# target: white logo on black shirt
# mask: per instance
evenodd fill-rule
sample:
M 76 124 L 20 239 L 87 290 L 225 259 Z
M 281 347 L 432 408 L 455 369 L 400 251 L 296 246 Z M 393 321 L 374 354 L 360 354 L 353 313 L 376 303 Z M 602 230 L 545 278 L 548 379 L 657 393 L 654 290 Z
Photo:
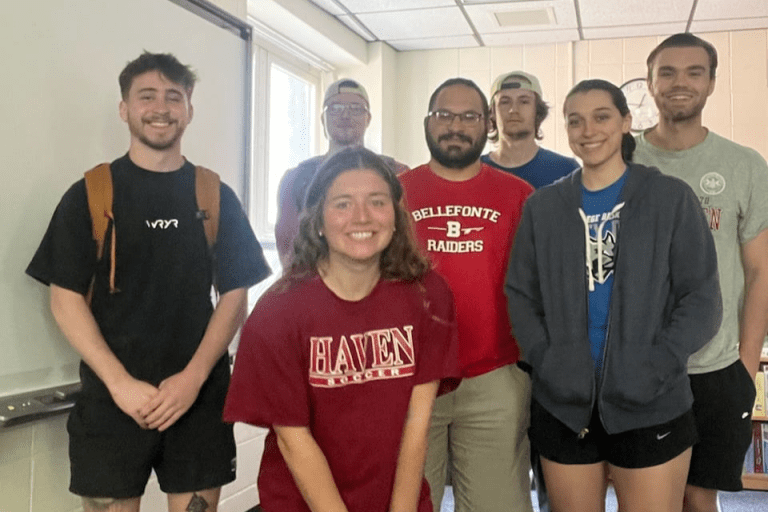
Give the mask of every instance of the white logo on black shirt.
M 164 230 L 170 227 L 178 228 L 178 219 L 157 219 L 153 221 L 147 220 L 145 222 L 147 226 L 152 229 L 162 229 Z

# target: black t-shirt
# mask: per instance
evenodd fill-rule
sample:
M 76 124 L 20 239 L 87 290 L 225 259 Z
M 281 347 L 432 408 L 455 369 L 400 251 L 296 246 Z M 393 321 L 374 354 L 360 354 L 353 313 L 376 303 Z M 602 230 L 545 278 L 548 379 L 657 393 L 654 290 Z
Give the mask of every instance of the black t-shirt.
M 51 283 L 85 295 L 95 271 L 95 281 L 92 308 L 94 316 L 109 346 L 132 376 L 156 385 L 165 378 L 182 370 L 191 358 L 200 343 L 213 310 L 211 299 L 212 267 L 215 261 L 218 290 L 222 294 L 237 288 L 252 286 L 268 276 L 270 271 L 244 212 L 234 192 L 222 182 L 219 227 L 214 260 L 210 257 L 202 222 L 197 216 L 194 166 L 188 162 L 176 171 L 161 173 L 138 168 L 127 155 L 112 162 L 114 227 L 116 235 L 116 294 L 109 293 L 109 254 L 111 237 L 107 231 L 103 260 L 97 261 L 84 180 L 77 181 L 66 193 L 57 207 L 41 244 L 27 269 L 27 273 L 45 284 Z M 84 363 L 81 368 L 84 391 L 106 393 L 106 388 Z

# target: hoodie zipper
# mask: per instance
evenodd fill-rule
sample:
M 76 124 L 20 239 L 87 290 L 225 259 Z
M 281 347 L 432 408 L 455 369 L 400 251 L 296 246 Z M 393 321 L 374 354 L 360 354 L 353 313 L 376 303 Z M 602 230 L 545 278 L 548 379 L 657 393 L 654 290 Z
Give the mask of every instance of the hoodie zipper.
M 618 269 L 618 265 L 620 258 L 621 245 L 619 241 L 620 234 L 618 232 L 615 241 L 614 264 L 614 279 L 611 291 L 611 295 L 604 347 L 603 346 L 602 365 L 598 387 L 597 394 L 595 398 L 596 402 L 599 402 L 599 398 L 602 394 L 605 380 L 605 372 L 607 367 L 608 357 L 608 348 L 611 337 L 613 310 L 616 308 L 613 293 L 619 282 Z M 602 410 L 598 405 L 597 409 L 599 418 L 602 424 L 605 425 L 602 415 Z M 623 208 L 626 201 L 622 201 L 619 206 Z
M 587 273 L 583 274 L 585 295 L 585 318 L 587 319 L 585 327 L 585 335 L 587 340 L 589 340 L 589 283 L 591 276 L 591 263 L 588 257 L 588 238 L 584 241 L 587 244 L 584 253 L 585 260 L 587 260 Z M 588 426 L 591 420 L 591 411 L 594 407 L 595 402 L 597 395 L 597 385 L 594 370 L 592 373 L 592 395 L 590 398 L 590 416 L 587 421 L 587 425 L 585 426 L 578 432 L 577 437 L 579 440 L 583 440 L 589 432 Z M 584 215 L 583 210 L 579 208 L 580 215 Z
M 607 364 L 607 350 L 611 332 L 613 311 L 614 307 L 613 290 L 617 283 L 617 272 L 620 246 L 617 235 L 614 258 L 614 280 L 611 291 L 611 298 L 605 339 L 602 356 L 602 364 L 599 381 L 596 372 L 592 371 L 593 391 L 590 406 L 590 412 L 598 404 L 604 382 L 604 374 Z M 587 268 L 586 284 L 587 295 L 585 299 L 586 306 L 587 328 L 586 336 L 589 340 L 589 292 L 594 290 L 591 263 L 589 257 L 589 228 L 586 215 L 580 206 L 578 211 L 584 225 L 586 235 L 585 240 L 586 245 L 584 254 Z M 598 270 L 600 274 L 600 279 L 604 281 L 602 266 L 602 229 L 607 221 L 603 221 L 599 226 L 596 236 L 598 240 Z M 620 211 L 625 206 L 626 202 L 621 200 L 611 209 L 610 214 Z M 580 440 L 585 438 L 589 431 L 588 426 L 582 428 L 577 436 Z M 597 406 L 599 420 L 604 424 L 600 407 Z

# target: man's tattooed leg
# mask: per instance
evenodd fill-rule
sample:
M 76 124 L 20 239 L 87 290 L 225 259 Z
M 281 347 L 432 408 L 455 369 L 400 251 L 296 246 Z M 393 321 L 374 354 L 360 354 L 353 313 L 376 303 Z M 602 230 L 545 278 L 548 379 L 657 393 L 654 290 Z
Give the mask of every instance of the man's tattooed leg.
M 194 492 L 186 509 L 187 512 L 205 512 L 209 507 L 209 505 L 205 499 L 201 496 Z

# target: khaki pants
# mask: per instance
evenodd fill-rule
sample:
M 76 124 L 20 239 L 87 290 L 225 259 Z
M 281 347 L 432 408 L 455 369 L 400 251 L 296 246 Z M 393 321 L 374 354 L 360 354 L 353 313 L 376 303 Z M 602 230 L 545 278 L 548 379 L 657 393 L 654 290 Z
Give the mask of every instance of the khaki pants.
M 477 377 L 464 379 L 458 389 L 437 399 L 433 410 L 425 472 L 430 485 L 434 511 L 439 512 L 448 470 L 451 474 L 456 512 L 503 512 L 532 511 L 529 471 L 530 467 L 530 449 L 527 433 L 530 417 L 530 377 L 513 364 Z

